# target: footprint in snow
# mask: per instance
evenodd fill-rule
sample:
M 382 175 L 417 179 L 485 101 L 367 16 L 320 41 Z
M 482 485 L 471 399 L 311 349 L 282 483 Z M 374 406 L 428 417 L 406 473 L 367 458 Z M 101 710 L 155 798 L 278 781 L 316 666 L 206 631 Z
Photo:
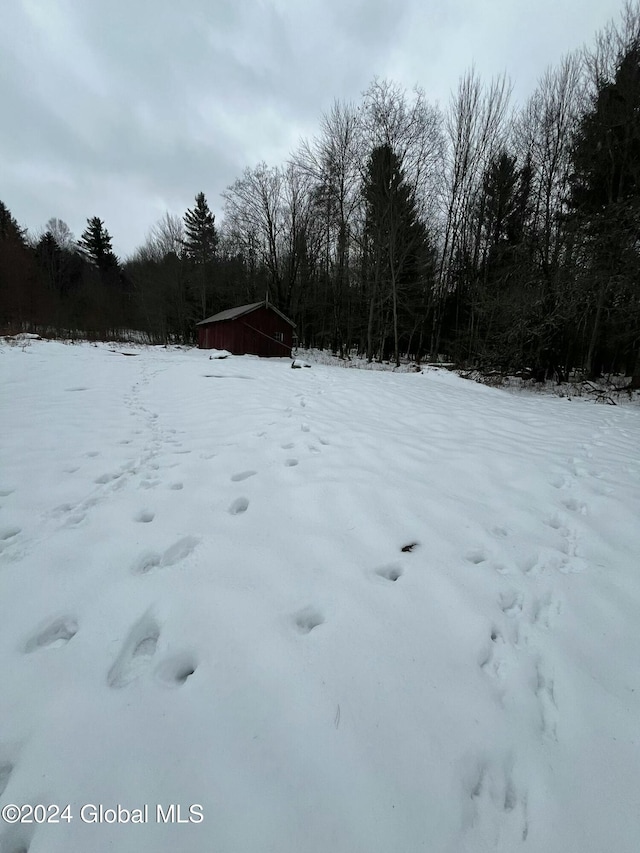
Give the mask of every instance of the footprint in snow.
M 549 527 L 554 530 L 561 531 L 561 532 L 565 530 L 562 520 L 558 514 L 554 514 L 545 520 L 545 524 Z
M 286 450 L 293 449 L 294 445 L 294 443 L 290 443 L 292 442 L 284 444 L 283 445 L 282 443 L 281 448 Z
M 162 482 L 158 479 L 150 479 L 146 478 L 141 480 L 139 488 L 150 489 L 155 488 Z
M 45 648 L 58 648 L 67 644 L 76 634 L 78 630 L 78 623 L 73 617 L 60 617 L 47 624 L 29 639 L 25 644 L 24 649 L 25 653 L 31 653 L 37 650 Z
M 156 652 L 160 633 L 159 627 L 155 619 L 147 612 L 130 630 L 119 656 L 112 666 L 107 676 L 107 682 L 111 688 L 122 688 L 141 677 L 147 671 Z
M 153 521 L 155 516 L 155 513 L 147 509 L 140 510 L 135 516 L 134 521 L 142 523 L 149 523 Z
M 464 831 L 476 833 L 479 842 L 482 836 L 486 835 L 487 849 L 494 848 L 498 837 L 511 845 L 517 845 L 527 839 L 529 831 L 527 799 L 527 795 L 519 791 L 514 781 L 512 771 L 512 763 L 508 758 L 499 763 L 489 761 L 484 758 L 476 758 L 463 773 L 462 825 Z M 486 844 L 482 843 L 483 850 Z
M 183 488 L 183 483 L 178 481 L 169 484 L 168 488 L 172 490 L 182 490 Z
M 299 464 L 298 459 L 294 458 L 290 458 L 286 460 L 285 461 L 285 466 L 288 467 L 294 467 L 298 465 Z
M 120 473 L 106 473 L 94 479 L 94 483 L 101 485 L 106 484 L 117 479 L 123 475 Z
M 227 511 L 232 515 L 236 515 L 244 513 L 247 509 L 249 505 L 249 500 L 245 497 L 239 497 L 232 502 Z
M 529 574 L 538 568 L 539 562 L 538 555 L 534 554 L 530 554 L 523 557 L 518 560 L 518 566 L 521 571 L 526 574 Z
M 306 607 L 294 615 L 294 624 L 298 631 L 303 634 L 308 634 L 315 628 L 324 623 L 324 617 L 318 610 L 312 607 Z
M 574 498 L 570 497 L 563 501 L 562 502 L 563 506 L 569 511 L 578 513 L 583 515 L 587 515 L 587 508 L 585 504 L 580 502 Z
M 487 561 L 488 557 L 484 550 L 480 549 L 475 549 L 470 551 L 465 555 L 465 559 L 469 562 L 475 565 L 479 565 Z
M 497 652 L 497 644 L 504 645 L 504 639 L 498 629 L 494 626 L 491 630 L 490 635 L 490 641 L 480 653 L 478 661 L 480 667 L 483 671 L 492 676 L 500 679 L 504 678 L 506 666 L 505 662 Z
M 552 740 L 557 741 L 557 732 L 558 710 L 555 693 L 554 682 L 553 678 L 549 676 L 540 660 L 536 664 L 534 692 L 539 703 L 541 732 Z
M 133 573 L 138 574 L 145 574 L 157 568 L 163 568 L 175 565 L 188 557 L 194 550 L 199 543 L 199 538 L 192 536 L 187 536 L 178 540 L 161 554 L 151 551 L 145 552 L 139 556 L 132 568 Z
M 11 762 L 4 760 L 0 760 L 0 798 L 1 798 L 8 785 L 14 766 Z
M 249 478 L 257 474 L 257 471 L 253 470 L 246 470 L 248 471 L 239 472 L 231 476 L 231 481 L 235 482 L 239 482 Z
M 0 490 L 0 497 L 7 497 L 13 493 L 15 489 L 4 489 Z
M 375 575 L 389 582 L 396 582 L 402 575 L 402 568 L 395 564 L 382 566 L 374 570 Z
M 17 526 L 8 526 L 0 529 L 0 541 L 6 541 L 15 537 L 21 532 L 21 528 Z
M 197 664 L 193 656 L 186 653 L 177 654 L 163 661 L 157 668 L 155 674 L 158 679 L 169 687 L 182 687 L 190 677 L 193 676 L 197 668 Z
M 522 595 L 515 591 L 511 590 L 500 594 L 500 608 L 504 615 L 512 618 L 517 616 L 522 612 L 523 604 Z
M 7 831 L 0 836 L 0 850 L 4 853 L 29 853 L 31 843 L 34 833 L 34 827 L 27 824 L 20 824 L 18 825 L 10 826 Z

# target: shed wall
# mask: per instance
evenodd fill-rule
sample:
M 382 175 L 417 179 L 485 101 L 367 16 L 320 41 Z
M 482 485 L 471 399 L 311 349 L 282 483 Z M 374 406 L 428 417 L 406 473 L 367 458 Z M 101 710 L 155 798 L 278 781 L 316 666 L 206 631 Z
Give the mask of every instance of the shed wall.
M 223 320 L 199 327 L 198 331 L 199 347 L 205 349 L 225 349 L 234 354 L 243 354 L 247 353 L 270 357 L 290 356 L 293 339 L 293 330 L 290 324 L 273 311 L 265 307 L 261 307 L 243 316 L 230 320 Z M 279 333 L 282 337 L 282 342 L 275 339 Z

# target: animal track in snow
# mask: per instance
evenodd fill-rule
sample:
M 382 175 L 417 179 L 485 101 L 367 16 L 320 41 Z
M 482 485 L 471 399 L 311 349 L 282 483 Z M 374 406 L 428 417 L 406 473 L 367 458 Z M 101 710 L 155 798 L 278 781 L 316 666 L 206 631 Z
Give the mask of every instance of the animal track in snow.
M 549 628 L 552 616 L 552 613 L 559 614 L 562 608 L 560 601 L 554 601 L 550 593 L 548 592 L 540 598 L 534 601 L 531 610 L 531 624 L 545 628 Z
M 564 488 L 567 484 L 566 478 L 560 475 L 550 481 L 550 484 L 553 488 L 560 489 Z
M 401 567 L 395 564 L 390 564 L 388 565 L 382 566 L 374 570 L 374 573 L 378 576 L 390 582 L 396 582 L 401 577 L 403 572 Z
M 509 617 L 517 617 L 522 611 L 523 603 L 522 595 L 513 590 L 506 592 L 500 594 L 500 608 L 505 615 Z
M 527 574 L 531 573 L 537 566 L 538 564 L 538 556 L 534 554 L 530 554 L 523 557 L 518 560 L 518 566 L 523 573 Z
M 285 466 L 288 467 L 294 467 L 298 465 L 299 464 L 298 459 L 294 458 L 288 458 L 285 462 Z
M 150 479 L 146 478 L 140 481 L 140 488 L 149 489 L 157 487 L 161 481 L 158 479 Z
M 479 659 L 480 668 L 485 672 L 490 675 L 501 679 L 505 677 L 506 664 L 501 655 L 496 652 L 496 644 L 504 645 L 504 639 L 498 629 L 494 626 L 491 631 L 490 636 L 490 643 L 481 653 Z
M 249 478 L 257 474 L 257 471 L 253 470 L 246 470 L 248 471 L 239 472 L 231 476 L 231 481 L 235 482 L 239 482 Z
M 319 611 L 312 607 L 307 607 L 294 615 L 294 623 L 299 632 L 304 634 L 308 634 L 315 628 L 324 623 L 324 618 Z
M 0 760 L 0 798 L 1 798 L 8 785 L 14 766 L 11 762 Z
M 169 483 L 168 488 L 172 490 L 182 490 L 183 488 L 183 483 L 178 481 Z
M 150 665 L 152 659 L 156 652 L 160 631 L 155 619 L 147 612 L 131 629 L 120 653 L 110 670 L 106 679 L 111 688 L 122 688 L 143 675 Z
M 153 521 L 155 517 L 155 513 L 147 509 L 140 510 L 135 516 L 134 521 L 142 523 L 149 523 Z
M 106 473 L 94 479 L 94 483 L 99 485 L 103 485 L 118 479 L 123 474 L 119 473 Z
M 0 540 L 6 541 L 16 536 L 21 532 L 21 528 L 17 526 L 8 526 L 0 529 Z
M 283 444 L 281 445 L 281 449 L 287 450 L 295 448 L 294 447 L 294 443 L 292 442 L 288 442 L 290 443 Z
M 478 757 L 463 776 L 462 826 L 464 830 L 481 836 L 486 834 L 486 849 L 495 849 L 498 839 L 502 841 L 500 848 L 508 849 L 503 836 L 508 832 L 511 836 L 510 842 L 514 845 L 528 838 L 527 796 L 519 792 L 514 782 L 509 760 L 502 762 L 502 767 L 497 763 Z M 481 843 L 482 849 L 485 849 L 485 844 Z M 485 826 L 488 822 L 492 826 Z
M 465 555 L 465 559 L 469 562 L 475 565 L 481 564 L 487 561 L 488 557 L 486 553 L 481 549 L 475 549 L 470 551 Z
M 496 526 L 491 529 L 491 533 L 498 538 L 505 538 L 509 536 L 509 531 L 505 528 L 500 526 Z
M 144 574 L 156 568 L 170 567 L 185 559 L 190 555 L 199 543 L 199 538 L 192 536 L 186 536 L 176 542 L 161 554 L 152 551 L 144 552 L 137 560 L 133 567 L 132 571 L 137 574 Z
M 56 619 L 48 624 L 26 642 L 24 649 L 25 653 L 31 653 L 39 649 L 46 648 L 57 648 L 67 644 L 76 634 L 78 630 L 78 625 L 76 620 L 71 617 L 61 617 Z
M 302 424 L 301 426 L 301 430 L 304 432 L 308 432 L 310 431 L 310 427 L 306 424 Z
M 196 672 L 197 665 L 193 657 L 188 654 L 177 654 L 166 660 L 161 663 L 156 670 L 156 677 L 165 684 L 171 687 L 179 687 L 185 684 L 188 679 Z
M 33 826 L 22 824 L 10 826 L 7 831 L 0 836 L 0 850 L 4 853 L 29 853 L 34 830 Z
M 544 523 L 549 527 L 562 533 L 566 531 L 562 520 L 558 514 L 554 514 L 546 519 Z
M 553 739 L 557 741 L 557 733 L 556 729 L 558 713 L 554 689 L 554 683 L 553 679 L 546 675 L 543 670 L 541 662 L 536 663 L 536 673 L 534 689 L 535 694 L 539 702 L 541 719 L 541 731 Z
M 572 512 L 576 512 L 583 515 L 587 515 L 587 508 L 585 504 L 578 501 L 574 498 L 568 498 L 562 502 L 563 506 L 568 510 Z
M 249 505 L 249 500 L 245 497 L 239 497 L 232 502 L 228 509 L 229 514 L 236 515 L 244 513 L 247 509 Z
M 0 497 L 7 497 L 12 494 L 15 490 L 13 489 L 3 489 L 1 490 L 0 491 Z

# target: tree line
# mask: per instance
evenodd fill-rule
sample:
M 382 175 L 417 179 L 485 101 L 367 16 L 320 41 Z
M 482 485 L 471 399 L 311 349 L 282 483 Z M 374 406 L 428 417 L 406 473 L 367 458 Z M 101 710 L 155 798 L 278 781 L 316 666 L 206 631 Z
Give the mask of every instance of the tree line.
M 0 321 L 3 325 L 105 337 L 136 329 L 154 342 L 193 342 L 196 322 L 225 308 L 262 299 L 265 295 L 296 323 L 300 345 L 328 348 L 345 357 L 355 350 L 373 360 L 441 358 L 482 369 L 526 372 L 539 378 L 561 377 L 577 370 L 592 377 L 606 373 L 626 373 L 635 387 L 640 387 L 640 5 L 626 5 L 620 19 L 598 34 L 592 47 L 570 55 L 544 74 L 527 103 L 515 108 L 506 76 L 484 83 L 473 69 L 464 75 L 445 110 L 429 102 L 421 88 L 408 92 L 391 81 L 374 80 L 357 104 L 337 101 L 322 118 L 316 136 L 302 141 L 284 165 L 249 167 L 224 193 L 224 218 L 218 229 L 203 192 L 183 217 L 167 213 L 150 231 L 144 244 L 122 263 L 114 256 L 104 222 L 93 216 L 78 242 L 59 219 L 50 220 L 39 239 L 30 239 L 0 202 Z

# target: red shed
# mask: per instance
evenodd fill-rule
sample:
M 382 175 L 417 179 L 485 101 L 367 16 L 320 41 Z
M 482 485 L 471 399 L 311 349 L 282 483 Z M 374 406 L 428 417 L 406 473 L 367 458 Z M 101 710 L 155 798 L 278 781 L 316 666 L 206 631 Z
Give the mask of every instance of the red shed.
M 198 323 L 198 346 L 202 349 L 224 349 L 236 355 L 249 353 L 261 356 L 290 356 L 293 342 L 293 330 L 296 325 L 269 302 L 263 301 L 241 306 L 220 312 Z

